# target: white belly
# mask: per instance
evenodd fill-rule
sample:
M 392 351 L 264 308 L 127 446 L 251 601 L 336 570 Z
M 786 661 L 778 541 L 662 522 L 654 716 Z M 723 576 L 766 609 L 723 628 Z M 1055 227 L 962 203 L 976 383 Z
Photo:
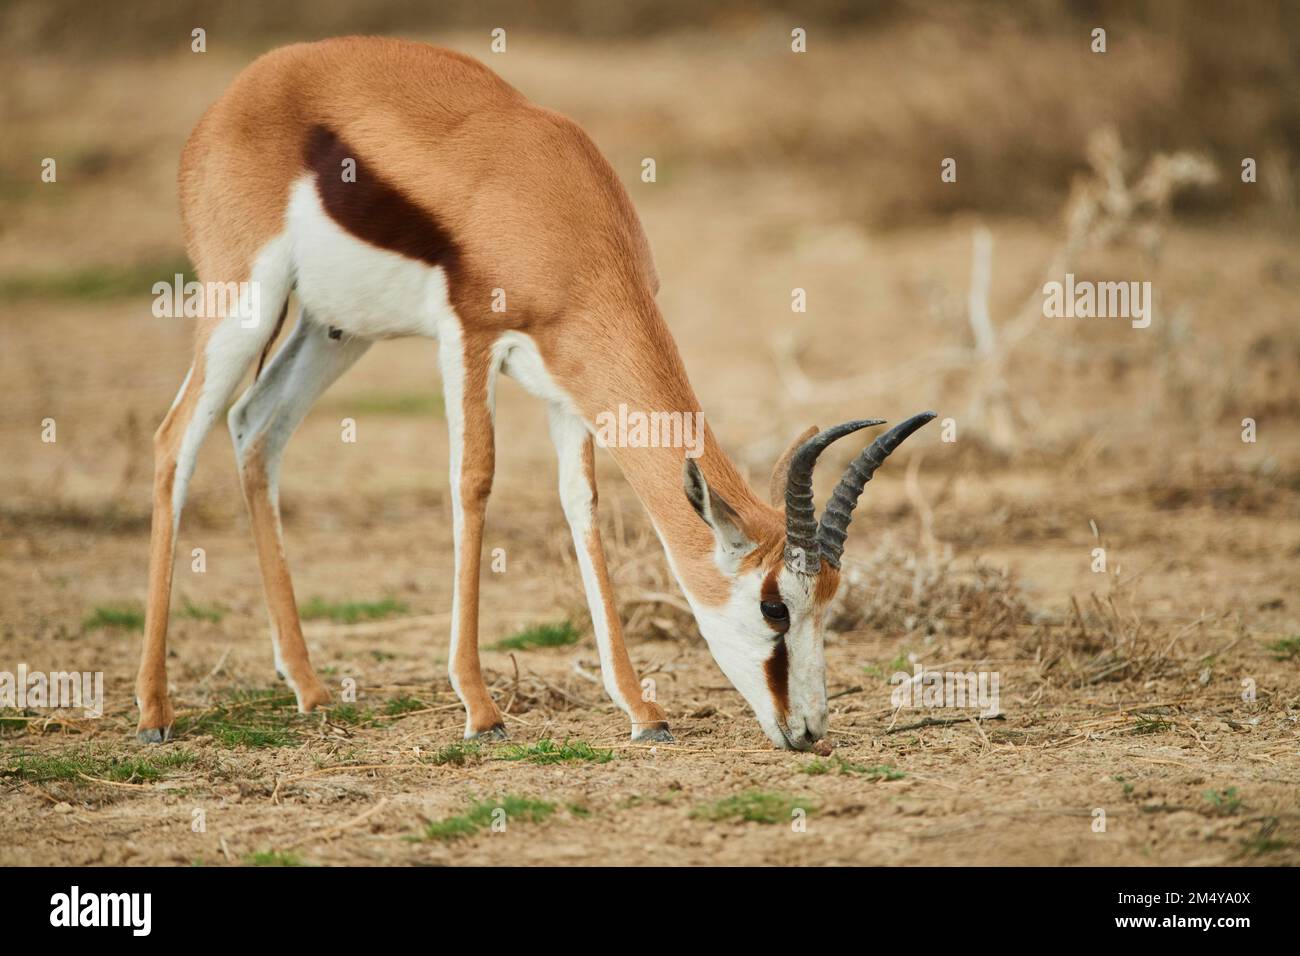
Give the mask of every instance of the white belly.
M 308 313 L 319 323 L 337 327 L 350 335 L 372 338 L 420 335 L 436 338 L 441 324 L 455 317 L 448 296 L 446 271 L 370 245 L 349 234 L 325 212 L 312 178 L 306 175 L 293 185 L 286 215 L 291 252 L 296 273 L 298 295 Z

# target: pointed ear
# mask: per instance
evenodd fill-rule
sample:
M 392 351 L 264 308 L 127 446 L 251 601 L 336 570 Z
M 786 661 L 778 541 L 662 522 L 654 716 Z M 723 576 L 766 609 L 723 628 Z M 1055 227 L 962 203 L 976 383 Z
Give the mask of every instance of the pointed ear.
M 790 462 L 794 454 L 803 443 L 820 431 L 816 425 L 810 427 L 795 438 L 776 463 L 772 473 L 770 487 L 770 500 L 773 507 L 780 508 L 784 507 L 784 502 Z
M 720 496 L 712 492 L 694 458 L 686 457 L 683 472 L 684 488 L 688 499 L 701 518 L 713 531 L 722 552 L 729 560 L 738 561 L 756 546 L 742 528 L 739 517 L 732 507 Z

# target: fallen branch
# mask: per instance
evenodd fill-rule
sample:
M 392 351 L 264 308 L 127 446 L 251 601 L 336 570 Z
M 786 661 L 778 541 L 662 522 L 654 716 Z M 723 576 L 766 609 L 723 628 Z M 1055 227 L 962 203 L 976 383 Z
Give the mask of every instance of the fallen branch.
M 933 726 L 946 726 L 971 722 L 978 724 L 984 721 L 995 720 L 1005 720 L 1005 715 L 1000 714 L 990 716 L 941 718 L 927 717 L 920 721 L 912 724 L 887 729 L 885 734 L 891 734 Z

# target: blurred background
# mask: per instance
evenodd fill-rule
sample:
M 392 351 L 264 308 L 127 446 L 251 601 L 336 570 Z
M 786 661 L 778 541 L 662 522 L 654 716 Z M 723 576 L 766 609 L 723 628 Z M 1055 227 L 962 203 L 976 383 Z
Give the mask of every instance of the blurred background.
M 659 299 L 718 438 L 760 489 L 785 443 L 809 424 L 938 410 L 941 419 L 907 443 L 870 485 L 849 540 L 849 571 L 829 654 L 833 687 L 870 683 L 868 697 L 838 699 L 833 725 L 877 748 L 888 674 L 909 659 L 1002 662 L 1025 741 L 1072 707 L 1083 734 L 1102 703 L 1139 698 L 1236 699 L 1242 673 L 1275 688 L 1260 704 L 1276 755 L 1294 753 L 1294 662 L 1300 650 L 1300 232 L 1300 4 L 1279 2 L 815 2 L 662 0 L 521 2 L 130 2 L 7 0 L 0 24 L 0 636 L 9 655 L 34 659 L 65 646 L 80 666 L 106 669 L 122 735 L 133 725 L 129 694 L 144 600 L 154 432 L 190 364 L 189 323 L 151 316 L 151 284 L 188 270 L 174 183 L 180 148 L 202 113 L 255 56 L 283 43 L 364 31 L 427 40 L 480 58 L 532 99 L 577 119 L 612 163 L 644 221 L 664 284 Z M 451 553 L 445 428 L 432 344 L 402 340 L 378 345 L 323 398 L 288 449 L 282 485 L 285 530 L 300 602 L 355 600 L 400 616 L 376 638 L 308 623 L 317 669 L 367 668 L 368 679 L 424 687 L 444 645 Z M 258 687 L 270 680 L 260 582 L 227 437 L 218 426 L 201 455 L 178 545 L 172 675 L 184 704 L 223 686 Z M 484 643 L 547 617 L 586 622 L 563 523 L 542 409 L 504 384 L 487 548 L 506 547 L 511 573 L 484 576 Z M 598 464 L 615 576 L 638 663 L 671 659 L 673 728 L 683 736 L 748 732 L 717 714 L 710 688 L 722 681 L 703 652 L 635 498 L 603 455 Z M 1155 314 L 1145 330 L 1120 319 L 1043 319 L 1043 284 L 1070 273 L 1080 280 L 1151 282 Z M 582 734 L 624 734 L 618 715 L 572 707 L 571 648 L 528 657 L 569 699 L 534 685 L 539 711 Z M 1077 848 L 1064 832 L 1006 817 L 1002 844 L 1031 862 L 1130 859 Z M 1170 823 L 1168 861 L 1198 859 L 1200 837 Z M 821 501 L 854 448 L 835 449 L 817 476 Z M 1194 745 L 1163 717 L 1143 746 Z M 505 682 L 512 661 L 486 651 L 489 679 Z M 358 445 L 338 441 L 343 417 L 358 421 Z M 193 548 L 205 548 L 207 573 L 185 570 Z M 807 53 L 791 52 L 793 29 L 806 30 Z M 640 180 L 643 158 L 656 160 L 656 182 Z M 57 182 L 41 181 L 44 159 L 57 161 Z M 495 28 L 506 30 L 506 52 L 489 48 Z M 943 160 L 955 159 L 956 182 L 940 179 Z M 194 29 L 205 30 L 206 52 L 191 52 Z M 794 289 L 806 292 L 807 311 L 791 311 Z M 1180 799 L 1198 803 L 1197 776 Z M 1030 764 L 1006 777 L 1014 790 Z
M 8 395 L 0 427 L 9 454 L 0 484 L 7 520 L 22 523 L 60 512 L 143 521 L 150 483 L 149 438 L 186 368 L 190 329 L 148 314 L 152 282 L 186 270 L 173 185 L 179 149 L 199 116 L 250 59 L 284 42 L 355 32 L 393 33 L 447 45 L 483 59 L 532 98 L 579 120 L 614 164 L 646 223 L 664 283 L 661 300 L 719 435 L 757 476 L 807 421 L 868 414 L 893 418 L 931 405 L 955 419 L 961 439 L 927 464 L 957 476 L 941 492 L 978 512 L 961 522 L 935 517 L 942 540 L 1003 548 L 1009 515 L 1092 538 L 1087 504 L 1055 521 L 1027 502 L 1040 491 L 1061 511 L 1090 467 L 1104 467 L 1103 493 L 1164 511 L 1204 506 L 1237 515 L 1296 514 L 1300 264 L 1295 243 L 1300 132 L 1300 7 L 1285 3 L 1069 2 L 737 2 L 371 3 L 13 2 L 0 9 L 5 81 L 0 88 L 0 362 Z M 345 382 L 379 411 L 391 476 L 369 476 L 361 493 L 385 499 L 384 481 L 428 495 L 440 447 L 419 418 L 438 419 L 431 357 L 404 343 L 375 350 Z M 1153 281 L 1157 315 L 1150 329 L 1132 330 L 1123 321 L 1042 321 L 1040 288 L 1071 270 L 1081 278 Z M 195 509 L 216 508 L 238 523 L 241 504 L 225 464 L 201 468 Z M 34 421 L 62 419 L 58 450 L 30 444 Z M 1260 443 L 1240 441 L 1242 418 L 1259 421 Z M 791 53 L 792 29 L 807 30 L 807 53 Z M 657 160 L 657 182 L 640 181 L 642 158 Z M 491 30 L 506 29 L 507 52 L 490 52 Z M 792 289 L 806 290 L 808 312 L 791 312 Z M 57 160 L 57 183 L 41 181 L 44 158 Z M 1256 161 L 1257 182 L 1241 182 L 1245 157 Z M 206 53 L 191 52 L 193 29 L 205 30 Z M 956 183 L 940 179 L 944 159 L 956 160 Z M 1096 27 L 1106 30 L 1104 54 L 1091 51 Z M 1194 543 L 1181 561 L 1210 560 Z M 369 396 L 396 381 L 397 399 Z

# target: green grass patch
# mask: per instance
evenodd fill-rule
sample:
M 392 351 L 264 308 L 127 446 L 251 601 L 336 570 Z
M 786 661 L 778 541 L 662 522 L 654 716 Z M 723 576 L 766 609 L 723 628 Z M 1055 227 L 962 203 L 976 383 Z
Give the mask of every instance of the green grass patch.
M 384 704 L 383 715 L 388 716 L 397 716 L 426 708 L 426 704 L 418 699 L 407 696 L 403 696 L 390 699 Z
M 0 301 L 14 301 L 31 299 L 97 301 L 136 297 L 152 297 L 154 283 L 162 281 L 171 286 L 177 273 L 181 274 L 186 282 L 196 280 L 190 263 L 184 257 L 161 261 L 137 263 L 123 266 L 111 265 L 90 266 L 72 270 L 0 277 Z
M 152 782 L 162 779 L 168 771 L 189 766 L 196 760 L 195 755 L 187 751 L 172 749 L 142 757 L 98 754 L 83 750 L 50 755 L 44 754 L 14 755 L 0 771 L 1 776 L 38 782 L 59 781 L 79 781 L 82 775 L 122 783 Z
M 538 625 L 523 630 L 492 645 L 490 649 L 499 651 L 524 650 L 532 648 L 565 646 L 577 643 L 580 634 L 570 621 L 563 622 Z
M 296 707 L 296 699 L 292 692 L 283 687 L 273 688 L 239 689 L 227 691 L 221 705 L 228 708 L 266 707 L 275 710 L 282 710 Z
M 794 812 L 799 809 L 809 814 L 815 809 L 808 801 L 777 793 L 748 791 L 692 810 L 691 817 L 717 821 L 753 822 L 763 824 L 774 824 L 788 822 L 794 818 Z
M 219 718 L 199 721 L 193 731 L 212 736 L 226 747 L 273 748 L 296 746 L 300 741 L 299 735 L 292 728 L 275 726 L 257 726 L 251 721 L 236 721 Z
M 83 621 L 82 627 L 84 631 L 96 630 L 144 630 L 144 611 L 137 606 L 122 604 L 96 606 Z
M 196 715 L 177 718 L 175 728 L 178 735 L 210 735 L 227 747 L 270 748 L 294 746 L 301 742 L 295 726 L 302 718 L 291 710 L 296 706 L 294 695 L 277 690 L 235 692 L 214 708 Z
M 363 709 L 355 704 L 350 703 L 329 707 L 329 720 L 334 723 L 340 724 L 357 725 L 372 723 L 374 716 L 373 711 L 367 708 Z
M 832 773 L 843 775 L 862 775 L 873 781 L 886 781 L 904 779 L 904 773 L 888 765 L 864 765 L 851 762 L 837 756 L 828 760 L 814 759 L 800 771 L 809 775 L 824 775 Z
M 186 601 L 178 612 L 178 616 L 187 619 L 206 621 L 212 623 L 220 623 L 226 613 L 225 609 L 214 605 L 208 606 L 196 605 Z
M 20 710 L 13 708 L 7 708 L 0 711 L 0 730 L 27 730 L 29 721 L 23 718 L 32 715 Z
M 1285 849 L 1290 845 L 1286 841 L 1265 837 L 1256 837 L 1243 842 L 1243 849 L 1253 856 L 1260 856 Z
M 616 759 L 613 750 L 598 749 L 583 741 L 571 742 L 567 739 L 559 744 L 549 739 L 543 739 L 537 743 L 528 745 L 516 744 L 501 748 L 495 759 L 511 761 L 524 761 L 535 764 L 552 764 L 571 761 L 605 763 Z
M 1242 842 L 1243 850 L 1250 855 L 1259 856 L 1285 849 L 1290 845 L 1284 840 L 1278 839 L 1274 836 L 1279 823 L 1278 817 L 1269 817 L 1264 820 L 1259 832 L 1252 837 Z
M 448 765 L 463 766 L 471 759 L 477 760 L 480 753 L 480 747 L 478 743 L 470 741 L 462 743 L 454 743 L 441 749 L 432 756 L 431 761 L 434 765 L 441 766 Z
M 481 827 L 470 820 L 467 815 L 457 815 L 437 821 L 432 821 L 426 826 L 424 838 L 448 841 L 475 835 Z
M 1203 793 L 1204 798 L 1211 806 L 1214 812 L 1223 815 L 1229 815 L 1236 812 L 1241 806 L 1242 801 L 1235 786 L 1222 791 L 1208 790 Z
M 375 620 L 406 613 L 408 609 L 407 605 L 392 598 L 387 598 L 377 601 L 360 601 L 328 602 L 320 598 L 314 598 L 300 609 L 301 620 L 330 620 L 336 623 L 354 624 L 364 620 Z
M 425 827 L 424 838 L 448 841 L 472 836 L 501 822 L 508 826 L 517 822 L 537 823 L 542 822 L 554 812 L 556 807 L 550 802 L 515 796 L 506 796 L 498 800 L 487 800 L 474 802 L 465 813 L 431 822 Z M 503 815 L 497 811 L 505 811 Z
M 1300 634 L 1282 639 L 1269 645 L 1269 649 L 1273 652 L 1276 661 L 1289 660 L 1300 656 Z
M 301 867 L 306 865 L 299 857 L 291 853 L 276 851 L 262 851 L 248 854 L 244 859 L 244 865 L 262 867 Z
M 441 417 L 444 413 L 442 396 L 435 392 L 384 393 L 383 392 L 338 399 L 334 404 L 355 414 L 366 414 L 399 417 Z

